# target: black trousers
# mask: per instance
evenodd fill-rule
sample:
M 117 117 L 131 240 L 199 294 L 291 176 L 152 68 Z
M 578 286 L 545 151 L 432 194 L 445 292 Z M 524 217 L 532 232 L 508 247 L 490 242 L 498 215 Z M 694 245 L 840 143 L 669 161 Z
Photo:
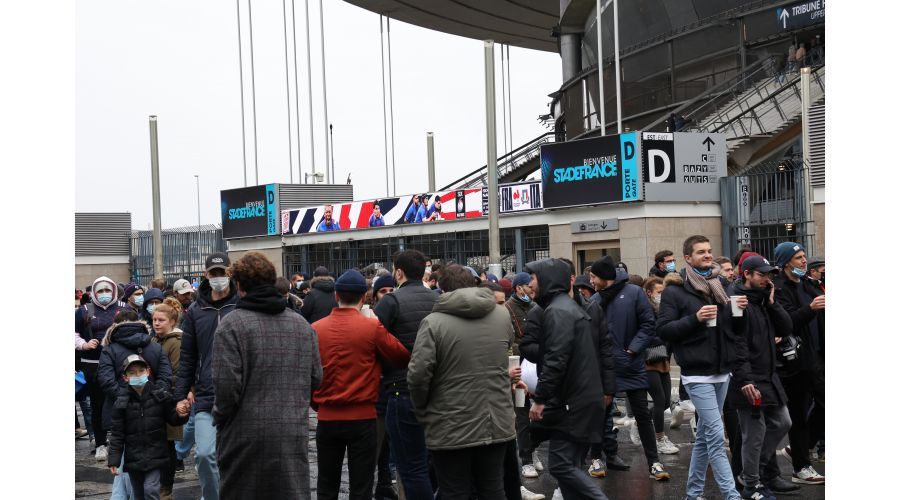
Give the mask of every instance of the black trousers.
M 523 408 L 515 408 L 517 440 L 518 446 L 518 453 L 522 466 L 532 464 L 533 460 L 532 457 L 535 447 L 532 443 L 529 414 L 531 403 L 530 399 L 526 394 L 525 405 Z
M 177 456 L 175 448 L 175 442 L 170 440 L 171 441 L 167 441 L 169 453 L 169 461 L 168 466 L 160 470 L 160 483 L 162 488 L 171 490 L 174 484 L 175 474 L 175 468 L 177 464 Z
M 729 441 L 729 448 L 731 455 L 731 464 L 732 472 L 735 478 L 739 477 L 742 471 L 742 437 L 738 413 L 731 403 L 730 398 L 726 398 L 723 408 L 723 419 L 726 435 Z
M 632 409 L 646 459 L 648 468 L 654 463 L 659 461 L 657 449 L 655 432 L 647 401 L 647 389 L 640 389 L 625 392 Z M 608 456 L 615 454 L 614 447 L 617 449 L 615 434 L 608 430 L 605 434 L 602 444 L 595 443 L 591 444 L 591 458 L 599 458 L 600 451 L 606 451 Z M 607 429 L 611 429 L 611 415 L 608 410 L 607 421 Z
M 469 500 L 474 490 L 479 500 L 504 500 L 506 496 L 504 490 L 504 458 L 507 452 L 507 442 L 489 445 L 451 450 L 431 450 L 437 477 L 441 500 Z
M 550 439 L 548 464 L 550 473 L 557 481 L 562 494 L 565 500 L 604 500 L 608 498 L 588 474 L 583 465 L 584 459 L 588 448 L 587 444 L 570 441 L 559 436 L 555 436 Z
M 813 395 L 813 378 L 808 374 L 802 373 L 795 376 L 780 378 L 788 399 L 787 405 L 792 424 L 788 435 L 791 448 L 791 455 L 794 472 L 798 472 L 803 468 L 811 465 L 809 454 L 810 442 L 809 438 L 810 434 L 807 418 Z
M 90 424 L 94 432 L 96 446 L 104 446 L 108 443 L 106 433 L 103 427 L 103 409 L 106 398 L 105 394 L 97 379 L 97 372 L 98 364 L 84 362 L 82 366 L 87 384 L 86 389 L 91 400 L 91 420 Z
M 602 443 L 592 443 L 590 446 L 590 459 L 602 459 L 605 452 L 607 458 L 617 454 L 618 449 L 617 430 L 614 429 L 613 415 L 615 404 L 611 404 L 606 407 L 605 414 L 604 433 Z
M 519 471 L 517 452 L 517 444 L 515 439 L 506 443 L 503 465 L 503 484 L 506 497 L 507 500 L 521 500 L 521 483 Z
M 646 372 L 649 383 L 649 394 L 653 401 L 652 418 L 655 430 L 658 434 L 664 432 L 664 412 L 671 406 L 671 378 L 670 373 L 653 371 L 648 369 Z
M 349 472 L 350 500 L 370 500 L 372 495 L 377 454 L 376 420 L 372 419 L 355 421 L 319 421 L 316 432 L 319 473 L 317 487 L 317 497 L 323 500 L 337 500 L 340 487 L 342 463 L 346 452 Z

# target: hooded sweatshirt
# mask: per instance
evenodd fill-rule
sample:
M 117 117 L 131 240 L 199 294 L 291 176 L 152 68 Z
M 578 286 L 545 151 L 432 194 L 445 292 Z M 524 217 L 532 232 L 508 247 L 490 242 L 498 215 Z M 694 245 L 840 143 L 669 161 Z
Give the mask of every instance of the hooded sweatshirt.
M 160 290 L 155 288 L 151 288 L 144 294 L 144 301 L 142 306 L 140 315 L 141 319 L 148 323 L 150 325 L 152 325 L 152 314 L 148 310 L 149 303 L 153 300 L 164 301 L 164 293 Z
M 329 276 L 320 276 L 312 279 L 310 283 L 311 291 L 304 301 L 300 311 L 301 315 L 311 324 L 320 320 L 328 316 L 335 307 L 337 307 L 337 303 L 334 297 L 335 283 L 334 279 Z
M 107 283 L 112 290 L 112 300 L 105 306 L 100 304 L 95 293 L 91 293 L 91 302 L 75 310 L 75 330 L 86 342 L 95 339 L 99 341 L 103 340 L 108 328 L 113 324 L 116 313 L 121 309 L 130 307 L 125 303 L 119 300 L 119 291 L 115 282 L 106 276 L 102 276 L 93 282 L 92 290 L 97 290 L 99 283 Z M 98 363 L 103 346 L 98 347 L 81 353 L 81 362 Z
M 515 438 L 515 425 L 510 382 L 507 371 L 512 324 L 506 308 L 496 304 L 493 292 L 485 288 L 463 288 L 441 295 L 435 304 L 432 312 L 421 321 L 407 372 L 407 383 L 417 419 L 424 426 L 427 448 L 434 450 L 451 450 L 506 442 Z
M 158 344 L 152 343 L 148 325 L 142 321 L 127 321 L 111 326 L 102 342 L 104 349 L 101 355 L 97 378 L 111 402 L 115 400 L 120 388 L 127 388 L 127 384 L 122 379 L 123 372 L 122 365 L 129 355 L 138 354 L 146 360 L 150 368 L 150 375 L 157 383 L 157 387 L 168 390 L 171 386 L 173 373 L 168 359 Z

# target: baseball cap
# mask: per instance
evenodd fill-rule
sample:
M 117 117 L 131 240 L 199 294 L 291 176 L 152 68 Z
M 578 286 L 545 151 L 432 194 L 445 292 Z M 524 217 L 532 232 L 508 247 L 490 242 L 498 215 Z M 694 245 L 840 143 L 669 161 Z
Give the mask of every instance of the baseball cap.
M 174 283 L 173 288 L 173 293 L 183 294 L 193 292 L 193 289 L 191 285 L 187 280 L 183 279 L 179 279 Z
M 209 255 L 205 262 L 205 270 L 209 271 L 216 268 L 227 269 L 230 265 L 230 261 L 226 253 L 221 252 L 217 252 Z
M 123 373 L 127 371 L 128 367 L 132 364 L 137 363 L 142 363 L 145 367 L 149 367 L 149 366 L 144 358 L 137 354 L 130 354 L 125 360 L 122 365 L 122 369 Z
M 743 261 L 741 265 L 742 272 L 745 271 L 755 271 L 761 273 L 768 273 L 779 270 L 778 268 L 770 264 L 768 260 L 760 256 L 751 256 Z

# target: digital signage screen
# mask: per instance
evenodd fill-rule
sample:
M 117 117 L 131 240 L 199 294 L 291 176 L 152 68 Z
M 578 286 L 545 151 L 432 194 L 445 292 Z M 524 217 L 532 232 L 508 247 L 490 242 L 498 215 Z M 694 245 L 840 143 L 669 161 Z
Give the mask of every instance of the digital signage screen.
M 277 205 L 277 189 L 276 184 L 264 185 L 220 191 L 223 238 L 227 239 L 260 236 L 275 235 L 280 234 L 280 228 L 278 222 L 279 211 Z

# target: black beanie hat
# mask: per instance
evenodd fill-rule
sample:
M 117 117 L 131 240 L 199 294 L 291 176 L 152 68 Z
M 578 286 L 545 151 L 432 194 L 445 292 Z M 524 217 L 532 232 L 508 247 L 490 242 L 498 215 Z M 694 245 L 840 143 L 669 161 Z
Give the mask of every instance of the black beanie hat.
M 616 264 L 612 258 L 607 255 L 596 261 L 590 266 L 590 272 L 601 279 L 608 280 L 614 280 L 616 277 Z

